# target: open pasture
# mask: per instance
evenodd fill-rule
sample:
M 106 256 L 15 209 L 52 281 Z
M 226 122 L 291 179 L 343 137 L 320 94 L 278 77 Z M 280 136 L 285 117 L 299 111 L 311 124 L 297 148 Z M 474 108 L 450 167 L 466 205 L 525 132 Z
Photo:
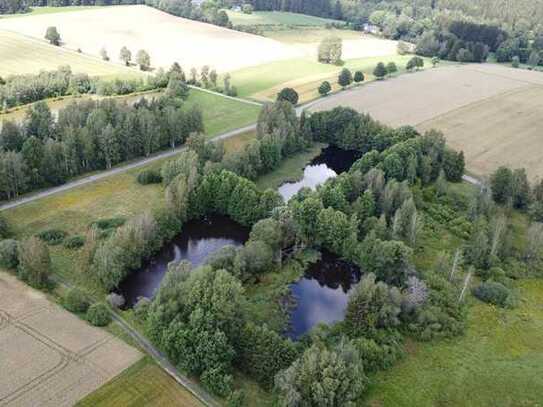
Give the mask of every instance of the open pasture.
M 34 17 L 0 20 L 0 76 L 27 74 L 34 74 L 44 70 L 56 70 L 59 66 L 69 65 L 75 73 L 87 73 L 92 76 L 113 77 L 122 77 L 139 75 L 136 71 L 128 69 L 123 66 L 105 62 L 97 58 L 60 47 L 51 46 L 47 42 L 11 32 L 2 29 L 4 23 L 15 21 L 32 21 Z M 72 13 L 61 13 L 64 15 Z M 43 38 L 43 33 L 39 38 Z
M 153 67 L 168 67 L 177 60 L 187 71 L 194 67 L 200 68 L 206 64 L 222 72 L 276 60 L 291 58 L 297 56 L 297 51 L 274 40 L 177 17 L 143 5 L 122 6 L 54 14 L 45 14 L 22 18 L 0 20 L 0 28 L 42 39 L 48 26 L 56 26 L 60 33 L 64 46 L 71 49 L 80 49 L 92 55 L 99 55 L 100 50 L 104 47 L 112 61 L 119 62 L 119 50 L 125 45 L 131 50 L 134 58 L 137 50 L 144 49 L 149 53 Z
M 346 106 L 370 114 L 375 118 L 392 126 L 413 125 L 424 131 L 433 128 L 443 131 L 450 145 L 465 152 L 468 169 L 478 175 L 484 176 L 501 165 L 527 168 L 529 177 L 533 179 L 543 175 L 543 163 L 540 158 L 540 153 L 543 149 L 543 140 L 538 134 L 542 124 L 543 104 L 543 74 L 493 65 L 463 65 L 459 66 L 448 66 L 400 76 L 391 80 L 376 82 L 320 100 L 310 107 L 312 111 L 327 110 L 337 106 Z
M 47 300 L 44 294 L 30 288 L 4 272 L 0 272 L 0 343 L 2 366 L 0 373 L 0 404 L 12 406 L 70 406 L 113 378 L 140 359 L 141 353 L 103 330 L 90 326 L 74 315 Z

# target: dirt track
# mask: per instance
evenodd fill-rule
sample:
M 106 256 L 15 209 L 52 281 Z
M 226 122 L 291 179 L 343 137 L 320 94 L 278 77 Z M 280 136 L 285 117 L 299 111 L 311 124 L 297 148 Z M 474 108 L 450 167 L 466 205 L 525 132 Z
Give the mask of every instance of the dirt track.
M 91 326 L 47 299 L 43 294 L 30 288 L 4 272 L 0 272 L 0 358 L 2 365 L 0 372 L 0 406 L 70 406 L 116 376 L 139 359 L 142 353 L 127 345 L 103 330 Z

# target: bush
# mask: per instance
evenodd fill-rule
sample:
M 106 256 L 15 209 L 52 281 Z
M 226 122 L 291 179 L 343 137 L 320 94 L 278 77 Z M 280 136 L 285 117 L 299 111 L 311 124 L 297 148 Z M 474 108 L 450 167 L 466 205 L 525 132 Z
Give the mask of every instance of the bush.
M 106 230 L 110 229 L 117 228 L 124 225 L 126 222 L 126 218 L 122 217 L 116 217 L 114 218 L 102 219 L 91 223 L 89 226 L 91 227 L 95 227 L 101 230 Z
M 473 294 L 479 299 L 484 302 L 496 305 L 503 307 L 511 306 L 511 291 L 501 283 L 490 281 L 488 281 L 481 284 L 473 290 Z
M 137 182 L 142 185 L 157 184 L 161 183 L 162 181 L 162 177 L 158 171 L 150 170 L 145 170 L 141 172 L 140 172 L 137 177 Z
M 64 307 L 68 310 L 75 313 L 82 313 L 86 312 L 89 307 L 89 303 L 85 297 L 83 292 L 76 288 L 73 288 L 69 290 L 64 298 L 63 303 Z
M 46 242 L 51 245 L 57 245 L 63 243 L 64 240 L 67 235 L 68 234 L 64 231 L 56 229 L 51 229 L 40 232 L 35 236 Z
M 108 325 L 111 321 L 111 315 L 109 309 L 105 303 L 95 303 L 88 309 L 87 314 L 87 319 L 92 325 L 97 326 L 104 326 Z
M 78 235 L 74 236 L 72 236 L 65 239 L 64 242 L 64 247 L 68 249 L 76 249 L 82 247 L 85 243 L 86 240 L 84 236 Z
M 332 88 L 331 89 L 331 85 L 328 81 L 324 81 L 319 87 L 318 89 L 319 93 L 321 96 L 325 96 L 329 93 L 331 92 Z
M 18 245 L 17 241 L 11 239 L 7 239 L 0 242 L 0 267 L 8 269 L 15 269 L 18 265 L 19 262 L 18 257 Z
M 354 75 L 354 82 L 359 83 L 364 81 L 365 77 L 362 71 L 356 71 Z

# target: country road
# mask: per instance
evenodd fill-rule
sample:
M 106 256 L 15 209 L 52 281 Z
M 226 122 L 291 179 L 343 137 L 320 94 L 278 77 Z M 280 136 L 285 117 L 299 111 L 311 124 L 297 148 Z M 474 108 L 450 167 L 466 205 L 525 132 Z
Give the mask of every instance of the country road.
M 99 180 L 137 168 L 144 166 L 155 161 L 174 156 L 186 147 L 182 146 L 176 149 L 163 152 L 148 158 L 114 168 L 110 170 L 104 171 L 98 174 L 89 176 L 55 187 L 15 200 L 0 205 L 0 211 L 10 209 L 62 192 L 88 184 Z M 227 132 L 213 138 L 214 141 L 224 140 L 252 130 L 256 129 L 256 123 Z

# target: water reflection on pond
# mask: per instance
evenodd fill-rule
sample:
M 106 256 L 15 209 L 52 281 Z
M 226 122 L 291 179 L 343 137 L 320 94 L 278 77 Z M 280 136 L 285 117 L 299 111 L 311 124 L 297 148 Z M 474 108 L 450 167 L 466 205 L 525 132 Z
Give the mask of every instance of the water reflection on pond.
M 184 260 L 190 261 L 194 267 L 203 264 L 208 256 L 227 245 L 241 246 L 248 238 L 249 231 L 235 222 L 226 217 L 220 216 L 212 216 L 202 220 L 189 222 L 184 225 L 181 234 L 164 246 L 160 252 L 143 268 L 132 273 L 119 285 L 119 292 L 125 297 L 127 306 L 133 306 L 137 301 L 138 297 L 143 296 L 149 298 L 153 297 L 167 271 L 169 263 Z
M 301 189 L 305 187 L 314 189 L 319 185 L 325 182 L 327 179 L 335 177 L 339 174 L 348 170 L 357 159 L 360 158 L 360 153 L 355 151 L 350 151 L 331 146 L 322 150 L 321 154 L 312 160 L 304 169 L 304 173 L 302 178 L 299 182 L 286 183 L 280 186 L 278 191 L 283 197 L 286 202 Z
M 341 260 L 330 253 L 323 252 L 321 260 L 313 264 L 307 269 L 303 278 L 291 285 L 291 292 L 297 303 L 290 316 L 290 329 L 287 336 L 296 339 L 310 331 L 314 326 L 320 323 L 330 324 L 339 321 L 344 318 L 348 300 L 348 294 L 353 286 L 360 280 L 360 270 L 355 265 Z

